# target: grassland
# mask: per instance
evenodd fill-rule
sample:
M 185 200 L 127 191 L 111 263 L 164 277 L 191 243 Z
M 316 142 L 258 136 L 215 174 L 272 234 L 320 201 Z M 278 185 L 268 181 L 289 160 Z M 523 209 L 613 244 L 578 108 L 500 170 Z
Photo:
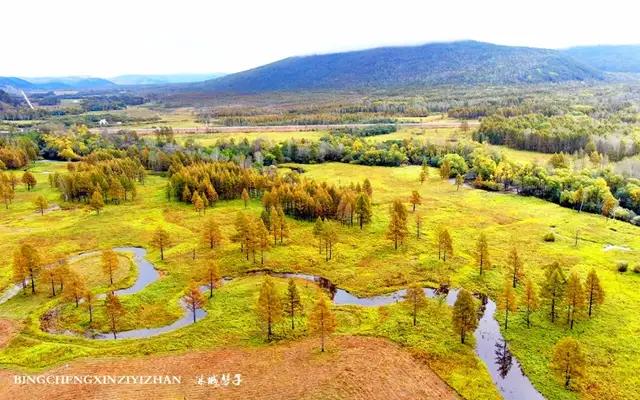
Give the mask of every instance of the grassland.
M 237 142 L 246 139 L 251 142 L 258 139 L 262 139 L 277 143 L 292 139 L 303 139 L 313 141 L 319 141 L 321 137 L 328 131 L 318 130 L 316 131 L 277 131 L 261 132 L 257 131 L 239 132 L 220 132 L 191 134 L 183 133 L 175 135 L 178 143 L 183 144 L 190 139 L 202 146 L 210 146 L 215 145 L 218 140 L 234 140 Z
M 282 271 L 300 271 L 325 276 L 340 286 L 358 295 L 378 294 L 402 288 L 415 279 L 428 286 L 445 282 L 497 297 L 504 279 L 506 254 L 514 243 L 520 249 L 528 276 L 541 283 L 542 267 L 555 259 L 584 277 L 591 268 L 596 268 L 607 292 L 607 300 L 591 320 L 579 321 L 572 332 L 562 322 L 551 326 L 543 310 L 534 316 L 534 326 L 528 330 L 520 318 L 514 318 L 505 334 L 513 351 L 534 384 L 549 399 L 605 399 L 634 398 L 640 346 L 634 339 L 640 331 L 638 316 L 640 309 L 640 275 L 629 272 L 620 275 L 615 268 L 617 261 L 635 262 L 640 244 L 636 226 L 570 210 L 536 199 L 469 189 L 456 190 L 454 186 L 436 179 L 437 171 L 431 170 L 431 179 L 419 186 L 418 167 L 385 168 L 334 164 L 302 166 L 309 177 L 341 185 L 370 178 L 373 186 L 374 219 L 364 230 L 340 226 L 335 258 L 327 264 L 319 254 L 312 233 L 312 223 L 290 220 L 292 234 L 286 245 L 273 248 L 267 255 L 265 267 Z M 0 317 L 25 324 L 19 335 L 0 351 L 0 366 L 22 369 L 41 369 L 81 357 L 142 355 L 199 348 L 218 348 L 226 346 L 264 346 L 263 336 L 253 312 L 261 277 L 243 277 L 245 272 L 256 267 L 242 258 L 236 245 L 228 241 L 214 254 L 200 244 L 200 217 L 188 206 L 167 202 L 163 191 L 165 177 L 150 175 L 135 201 L 108 207 L 98 216 L 81 205 L 62 204 L 46 182 L 47 173 L 64 168 L 63 164 L 44 162 L 31 169 L 40 183 L 30 193 L 20 187 L 11 209 L 0 211 L 0 253 L 9 255 L 22 240 L 49 250 L 42 255 L 50 261 L 87 250 L 129 245 L 148 246 L 154 228 L 161 223 L 171 234 L 174 242 L 162 263 L 156 250 L 150 248 L 149 256 L 164 276 L 137 295 L 122 297 L 128 312 L 122 328 L 161 326 L 174 320 L 182 313 L 177 303 L 189 281 L 200 275 L 198 265 L 210 257 L 218 258 L 224 275 L 241 277 L 223 286 L 205 306 L 209 316 L 196 324 L 168 334 L 144 340 L 107 342 L 43 333 L 39 328 L 39 316 L 59 303 L 43 293 L 34 297 L 21 295 L 0 306 Z M 472 345 L 460 345 L 450 329 L 451 308 L 432 300 L 419 317 L 419 327 L 413 328 L 407 311 L 400 304 L 380 308 L 338 307 L 339 334 L 381 336 L 401 344 L 421 359 L 466 398 L 495 399 L 499 397 L 482 363 L 474 355 Z M 580 393 L 565 391 L 547 368 L 554 343 L 564 335 L 575 335 L 583 344 L 589 359 L 588 375 Z M 384 237 L 390 201 L 397 197 L 407 199 L 412 190 L 419 190 L 423 198 L 424 235 L 421 241 L 411 237 L 397 252 Z M 480 278 L 472 257 L 476 236 L 483 230 L 489 235 L 494 268 Z M 206 212 L 219 220 L 226 238 L 232 236 L 235 213 L 244 209 L 241 201 L 227 201 Z M 434 228 L 444 225 L 451 230 L 456 255 L 445 263 L 438 261 L 433 236 Z M 59 203 L 63 209 L 38 215 L 30 202 L 40 193 L 48 197 L 51 203 Z M 62 312 L 67 326 L 82 327 L 84 311 L 68 307 Z M 319 292 L 317 287 L 300 281 L 307 310 Z M 302 319 L 300 331 L 290 332 L 284 323 L 278 330 L 279 341 L 291 341 L 305 332 Z M 6 257 L 0 267 L 0 288 L 10 284 L 10 257 Z M 606 244 L 625 245 L 633 251 L 603 251 Z M 258 216 L 262 206 L 255 199 L 245 212 Z M 543 242 L 543 235 L 552 230 L 558 239 L 553 243 Z M 572 246 L 576 228 L 580 233 L 580 244 Z M 191 251 L 196 247 L 196 262 L 191 261 Z M 281 291 L 287 282 L 277 280 Z M 105 318 L 97 311 L 98 323 Z M 607 381 L 595 378 L 607 374 Z

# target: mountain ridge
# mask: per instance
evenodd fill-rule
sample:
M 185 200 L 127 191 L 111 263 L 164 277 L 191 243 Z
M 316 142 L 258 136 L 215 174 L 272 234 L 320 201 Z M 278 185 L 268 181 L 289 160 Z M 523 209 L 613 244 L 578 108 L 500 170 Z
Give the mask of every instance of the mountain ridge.
M 272 63 L 212 80 L 190 85 L 191 89 L 208 90 L 218 92 L 252 92 L 356 88 L 390 88 L 458 84 L 467 85 L 482 84 L 493 85 L 525 84 L 573 81 L 604 80 L 605 76 L 602 72 L 565 55 L 556 50 L 527 47 L 505 46 L 473 41 L 431 43 L 415 46 L 382 47 L 348 52 L 289 57 Z
M 612 72 L 640 73 L 640 44 L 634 45 L 609 45 L 579 46 L 573 47 L 562 50 L 563 53 L 579 61 L 590 65 L 603 71 Z

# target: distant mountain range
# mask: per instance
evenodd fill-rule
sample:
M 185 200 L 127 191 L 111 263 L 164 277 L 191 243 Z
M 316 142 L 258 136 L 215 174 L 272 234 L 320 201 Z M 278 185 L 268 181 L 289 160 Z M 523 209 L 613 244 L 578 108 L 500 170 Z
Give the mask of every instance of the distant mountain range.
M 184 83 L 198 82 L 216 78 L 225 75 L 221 73 L 211 73 L 209 74 L 177 74 L 155 75 L 123 75 L 108 79 L 92 77 L 41 77 L 29 78 L 7 77 L 0 77 L 0 89 L 34 91 L 65 90 L 104 90 L 115 89 L 121 86 L 150 85 L 160 85 Z
M 27 78 L 5 77 L 0 77 L 0 89 L 4 88 L 10 90 L 40 91 L 57 90 L 99 90 L 116 88 L 116 84 L 106 79 L 90 77 L 49 77 Z
M 602 45 L 598 46 L 587 46 L 575 47 L 564 50 L 563 54 L 570 56 L 581 62 L 603 71 L 610 72 L 621 72 L 640 73 L 640 45 Z

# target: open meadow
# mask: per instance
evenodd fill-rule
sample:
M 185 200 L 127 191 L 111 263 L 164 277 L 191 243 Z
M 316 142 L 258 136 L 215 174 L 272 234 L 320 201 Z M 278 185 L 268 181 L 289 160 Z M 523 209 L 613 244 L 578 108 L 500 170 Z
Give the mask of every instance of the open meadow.
M 524 262 L 525 275 L 541 285 L 544 266 L 558 260 L 566 272 L 575 271 L 583 278 L 593 267 L 599 274 L 608 297 L 590 319 L 582 317 L 571 331 L 561 317 L 554 325 L 549 321 L 546 303 L 532 318 L 532 327 L 528 329 L 520 312 L 512 316 L 508 329 L 502 332 L 527 375 L 542 394 L 553 399 L 611 399 L 635 397 L 634 372 L 640 349 L 634 339 L 640 330 L 638 319 L 640 274 L 616 272 L 617 262 L 636 263 L 640 241 L 636 226 L 591 214 L 581 213 L 534 198 L 469 189 L 439 179 L 437 169 L 431 169 L 429 179 L 421 185 L 418 179 L 420 167 L 383 168 L 331 163 L 316 165 L 286 165 L 306 171 L 301 176 L 342 186 L 369 178 L 372 185 L 373 220 L 361 231 L 358 227 L 339 226 L 333 259 L 327 262 L 319 253 L 312 223 L 289 218 L 290 238 L 266 252 L 264 266 L 245 259 L 233 241 L 235 215 L 240 211 L 258 217 L 262 209 L 259 199 L 251 199 L 246 210 L 241 200 L 221 201 L 205 212 L 220 223 L 224 243 L 213 252 L 202 241 L 200 230 L 203 219 L 190 205 L 167 201 L 164 189 L 167 179 L 157 174 L 148 175 L 135 200 L 118 205 L 108 205 L 98 215 L 81 204 L 63 202 L 47 182 L 48 174 L 65 169 L 65 163 L 43 161 L 30 168 L 39 182 L 31 192 L 20 186 L 10 209 L 0 211 L 0 253 L 10 255 L 20 243 L 27 242 L 41 249 L 46 263 L 87 251 L 126 246 L 143 246 L 162 277 L 137 294 L 120 297 L 127 312 L 120 329 L 151 328 L 167 325 L 181 316 L 179 303 L 189 282 L 200 277 L 207 259 L 218 259 L 222 275 L 234 279 L 217 290 L 204 307 L 208 315 L 194 324 L 159 336 L 136 340 L 103 341 L 60 333 L 67 331 L 85 332 L 87 325 L 87 310 L 51 296 L 43 282 L 36 296 L 19 294 L 0 306 L 0 318 L 15 327 L 0 352 L 0 363 L 4 368 L 33 371 L 50 368 L 77 359 L 110 356 L 135 357 L 194 349 L 251 348 L 267 345 L 254 313 L 262 277 L 245 275 L 249 270 L 262 269 L 320 275 L 359 297 L 382 294 L 403 288 L 415 281 L 433 288 L 445 283 L 498 298 L 508 273 L 507 254 L 516 245 Z M 389 338 L 426 364 L 463 397 L 482 399 L 500 398 L 485 367 L 473 351 L 473 342 L 463 345 L 451 329 L 451 308 L 437 300 L 429 300 L 426 308 L 419 313 L 417 328 L 411 325 L 411 314 L 401 303 L 380 307 L 336 306 L 339 336 L 359 335 Z M 581 340 L 588 358 L 587 376 L 579 392 L 565 390 L 548 369 L 554 343 L 568 334 Z M 410 211 L 409 237 L 397 251 L 386 237 L 390 203 L 397 198 L 407 202 L 413 189 L 420 193 L 423 203 L 416 208 L 424 217 L 421 239 L 416 239 Z M 89 257 L 71 264 L 93 278 L 86 284 L 97 293 L 104 293 L 108 284 L 95 259 Z M 493 268 L 480 277 L 472 255 L 480 231 L 487 233 Z M 448 227 L 453 239 L 453 256 L 445 262 L 438 259 L 434 233 L 438 227 Z M 306 335 L 305 320 L 300 318 L 300 328 L 292 332 L 285 322 L 275 327 L 276 343 L 292 343 Z M 155 227 L 161 225 L 170 233 L 171 245 L 164 251 L 164 261 L 150 244 Z M 322 292 L 317 285 L 300 280 L 304 309 L 312 309 L 313 298 Z M 118 268 L 118 287 L 126 287 L 136 273 L 124 258 Z M 8 255 L 0 268 L 0 288 L 11 284 L 11 263 Z M 42 215 L 35 211 L 31 201 L 41 194 L 48 198 L 50 206 Z M 109 331 L 102 308 L 96 305 L 94 330 Z M 54 316 L 47 322 L 58 334 L 43 332 L 43 315 Z M 277 286 L 284 292 L 287 280 L 276 279 Z M 544 242 L 543 237 L 553 231 L 555 242 Z M 601 374 L 607 374 L 607 381 L 595 381 Z M 578 246 L 573 242 L 578 230 Z

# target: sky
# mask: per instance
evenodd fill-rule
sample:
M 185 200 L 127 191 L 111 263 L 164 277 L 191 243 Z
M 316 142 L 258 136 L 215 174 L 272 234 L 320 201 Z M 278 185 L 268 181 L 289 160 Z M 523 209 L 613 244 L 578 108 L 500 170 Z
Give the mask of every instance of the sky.
M 23 0 L 3 2 L 0 8 L 0 28 L 3 32 L 0 61 L 0 76 L 18 76 L 23 77 L 75 75 L 109 77 L 126 74 L 237 72 L 291 56 L 333 52 L 391 45 L 403 45 L 467 39 L 503 44 L 553 48 L 595 44 L 640 44 L 640 30 L 637 24 L 640 6 L 630 1 L 612 0 L 594 2 L 553 0 L 521 1 L 484 0 L 480 1 L 332 0 L 311 1 L 185 0 L 178 1 L 114 0 L 105 1 L 69 0 Z

